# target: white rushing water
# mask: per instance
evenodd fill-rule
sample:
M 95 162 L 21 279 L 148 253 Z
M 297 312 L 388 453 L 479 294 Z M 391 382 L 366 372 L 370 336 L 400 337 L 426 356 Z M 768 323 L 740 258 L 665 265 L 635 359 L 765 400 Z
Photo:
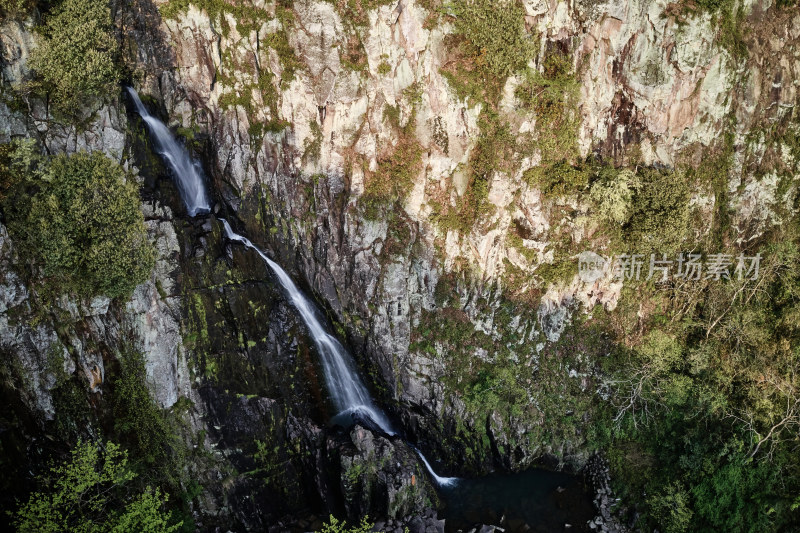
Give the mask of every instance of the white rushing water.
M 273 261 L 248 239 L 234 232 L 226 220 L 221 219 L 227 239 L 239 243 L 256 252 L 274 273 L 307 327 L 319 353 L 325 378 L 334 406 L 339 413 L 333 419 L 347 425 L 358 421 L 377 426 L 379 430 L 390 436 L 397 435 L 386 415 L 374 403 L 356 368 L 352 356 L 338 340 L 328 332 L 324 325 L 324 320 L 314 303 L 302 293 L 282 267 Z M 127 88 L 139 114 L 148 126 L 156 142 L 159 152 L 168 163 L 175 176 L 179 190 L 190 216 L 210 211 L 200 169 L 163 123 L 149 114 L 133 88 Z M 451 485 L 458 479 L 438 476 L 425 457 L 416 447 L 412 446 L 433 478 L 439 486 Z
M 174 175 L 181 196 L 188 210 L 188 214 L 192 217 L 199 213 L 210 213 L 210 208 L 202 178 L 202 173 L 198 163 L 192 160 L 185 148 L 177 141 L 165 124 L 150 114 L 142 103 L 135 90 L 127 86 L 128 92 L 136 107 L 137 111 L 148 126 L 156 145 L 158 153 L 165 159 Z
M 228 239 L 242 244 L 256 252 L 273 271 L 306 325 L 320 355 L 325 377 L 334 406 L 340 412 L 333 420 L 353 421 L 362 420 L 376 424 L 380 430 L 391 436 L 397 435 L 386 416 L 373 402 L 355 367 L 352 356 L 336 338 L 327 331 L 319 317 L 317 308 L 298 288 L 286 272 L 246 238 L 234 232 L 226 220 L 220 218 Z M 452 485 L 458 478 L 438 476 L 428 461 L 417 448 L 412 446 L 433 478 L 439 486 Z

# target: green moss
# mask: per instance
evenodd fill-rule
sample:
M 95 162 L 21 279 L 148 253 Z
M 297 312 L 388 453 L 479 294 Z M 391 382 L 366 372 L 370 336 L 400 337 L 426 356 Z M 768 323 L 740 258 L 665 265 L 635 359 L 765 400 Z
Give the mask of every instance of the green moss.
M 389 74 L 392 70 L 391 66 L 385 61 L 382 61 L 379 65 L 377 69 L 377 71 L 380 75 L 384 75 Z
M 712 27 L 716 25 L 716 41 L 719 46 L 728 52 L 731 59 L 735 62 L 744 61 L 748 56 L 748 47 L 745 41 L 745 35 L 747 28 L 745 23 L 746 15 L 744 3 L 736 0 L 696 0 L 692 3 L 684 2 L 679 5 L 689 14 L 695 11 L 704 11 L 712 14 Z M 791 4 L 795 0 L 778 0 L 779 6 Z
M 573 165 L 563 160 L 547 166 L 537 166 L 525 171 L 523 177 L 530 185 L 534 185 L 541 189 L 544 194 L 550 196 L 568 196 L 582 193 L 587 190 L 593 171 L 590 165 L 581 163 Z
M 393 0 L 324 0 L 329 3 L 333 4 L 337 9 L 343 20 L 358 28 L 368 25 L 368 12 L 382 6 L 392 4 Z
M 311 132 L 311 137 L 304 140 L 304 150 L 303 157 L 313 161 L 318 160 L 320 156 L 323 139 L 322 131 L 319 125 L 316 121 L 311 121 L 309 125 Z
M 552 285 L 565 285 L 572 281 L 574 277 L 578 272 L 578 261 L 574 258 L 566 257 L 557 259 L 552 263 L 546 263 L 542 264 L 536 269 L 536 273 L 541 279 L 545 287 Z

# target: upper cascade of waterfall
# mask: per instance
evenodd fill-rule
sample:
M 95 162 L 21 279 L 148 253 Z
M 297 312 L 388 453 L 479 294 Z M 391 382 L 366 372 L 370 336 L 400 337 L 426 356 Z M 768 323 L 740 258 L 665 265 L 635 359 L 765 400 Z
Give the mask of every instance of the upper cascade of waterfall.
M 210 212 L 210 207 L 202 177 L 202 170 L 197 162 L 192 160 L 185 148 L 180 144 L 164 123 L 151 115 L 141 101 L 134 89 L 127 87 L 128 92 L 138 112 L 147 125 L 155 142 L 158 153 L 164 158 L 174 175 L 181 196 L 186 206 L 190 216 Z

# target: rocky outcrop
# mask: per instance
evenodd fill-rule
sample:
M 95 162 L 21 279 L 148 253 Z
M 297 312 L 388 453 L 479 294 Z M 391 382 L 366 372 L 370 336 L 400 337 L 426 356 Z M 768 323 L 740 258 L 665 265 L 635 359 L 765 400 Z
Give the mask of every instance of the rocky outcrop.
M 347 515 L 356 521 L 365 516 L 387 517 L 390 521 L 410 516 L 422 516 L 425 510 L 436 497 L 432 488 L 429 484 L 413 450 L 401 441 L 378 436 L 357 425 L 349 434 L 350 443 L 341 443 L 336 453 L 341 471 L 339 476 Z
M 466 231 L 440 224 L 437 210 L 456 205 L 469 191 L 467 168 L 480 135 L 481 104 L 460 98 L 441 71 L 452 57 L 447 38 L 454 31 L 448 16 L 432 14 L 429 2 L 399 0 L 345 18 L 332 2 L 297 0 L 288 14 L 283 3 L 254 2 L 244 17 L 191 5 L 162 19 L 168 1 L 139 0 L 114 6 L 136 82 L 171 125 L 191 129 L 208 173 L 216 207 L 258 245 L 269 249 L 324 306 L 330 319 L 352 347 L 376 394 L 414 440 L 454 472 L 525 468 L 546 453 L 582 464 L 588 457 L 581 403 L 564 400 L 571 393 L 589 399 L 603 387 L 595 363 L 604 348 L 580 342 L 569 328 L 584 310 L 618 305 L 622 284 L 611 279 L 610 265 L 600 278 L 589 282 L 570 272 L 556 283 L 542 284 L 544 266 L 554 264 L 553 235 L 568 235 L 573 245 L 591 247 L 595 230 L 578 200 L 548 198 L 522 175 L 541 161 L 541 152 L 518 154 L 516 168 L 490 173 L 485 220 Z M 192 474 L 207 482 L 195 508 L 199 524 L 209 529 L 232 521 L 249 530 L 275 522 L 278 508 L 344 510 L 353 517 L 368 512 L 391 518 L 384 527 L 440 528 L 421 500 L 432 494 L 407 445 L 359 429 L 334 437 L 322 428 L 330 417 L 311 348 L 302 327 L 256 257 L 223 241 L 216 219 L 186 220 L 166 177 L 135 156 L 128 163 L 142 168 L 147 225 L 159 255 L 153 275 L 127 302 L 62 300 L 48 313 L 32 308 L 36 292 L 16 273 L 14 245 L 0 225 L 0 350 L 14 361 L 10 378 L 26 406 L 46 424 L 56 416 L 52 394 L 61 373 L 80 376 L 88 396 L 101 398 L 123 343 L 144 354 L 148 385 L 160 407 L 176 409 L 190 403 L 186 439 L 207 455 Z M 739 242 L 752 242 L 780 220 L 790 194 L 780 173 L 800 156 L 771 137 L 771 123 L 783 128 L 798 102 L 800 16 L 748 2 L 748 60 L 719 44 L 711 15 L 682 12 L 666 0 L 617 2 L 524 0 L 526 27 L 542 46 L 530 68 L 539 68 L 547 51 L 556 47 L 568 54 L 580 85 L 578 143 L 581 157 L 593 153 L 616 162 L 671 166 L 698 159 L 697 147 L 717 149 L 728 133 L 734 165 L 725 196 L 698 189 L 692 202 L 705 217 L 719 200 L 729 202 Z M 22 108 L 0 101 L 0 141 L 33 136 L 51 153 L 98 149 L 120 160 L 127 153 L 146 153 L 129 132 L 138 126 L 117 101 L 87 111 L 83 128 L 53 123 L 43 102 L 33 98 Z M 367 213 L 363 195 L 386 159 L 409 134 L 420 150 L 420 163 L 402 202 Z M 14 87 L 26 76 L 26 59 L 35 42 L 30 22 L 4 21 L 0 27 L 3 83 Z M 499 107 L 516 137 L 536 133 L 536 116 L 520 106 L 513 92 L 522 79 L 508 78 Z M 277 464 L 314 489 L 292 487 L 286 495 L 269 482 L 273 466 L 255 461 L 263 443 L 278 447 Z M 487 382 L 488 369 L 509 369 L 500 382 Z M 599 527 L 614 528 L 604 515 L 602 486 Z M 763 176 L 753 170 L 765 161 L 776 167 Z M 570 417 L 569 431 L 555 424 Z

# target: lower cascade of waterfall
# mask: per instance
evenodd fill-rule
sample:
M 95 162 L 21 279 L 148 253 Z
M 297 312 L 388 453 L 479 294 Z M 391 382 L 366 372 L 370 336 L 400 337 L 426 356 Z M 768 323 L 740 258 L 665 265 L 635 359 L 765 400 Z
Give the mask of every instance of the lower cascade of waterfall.
M 375 405 L 358 373 L 351 355 L 339 341 L 326 329 L 320 312 L 311 300 L 303 294 L 284 270 L 248 239 L 234 232 L 225 219 L 219 219 L 223 226 L 226 236 L 230 241 L 239 243 L 256 252 L 274 273 L 305 324 L 319 353 L 326 382 L 334 405 L 338 412 L 333 421 L 346 426 L 358 421 L 389 436 L 398 435 L 381 409 Z M 419 449 L 409 443 L 418 456 L 437 485 L 441 487 L 453 485 L 459 478 L 439 476 Z

